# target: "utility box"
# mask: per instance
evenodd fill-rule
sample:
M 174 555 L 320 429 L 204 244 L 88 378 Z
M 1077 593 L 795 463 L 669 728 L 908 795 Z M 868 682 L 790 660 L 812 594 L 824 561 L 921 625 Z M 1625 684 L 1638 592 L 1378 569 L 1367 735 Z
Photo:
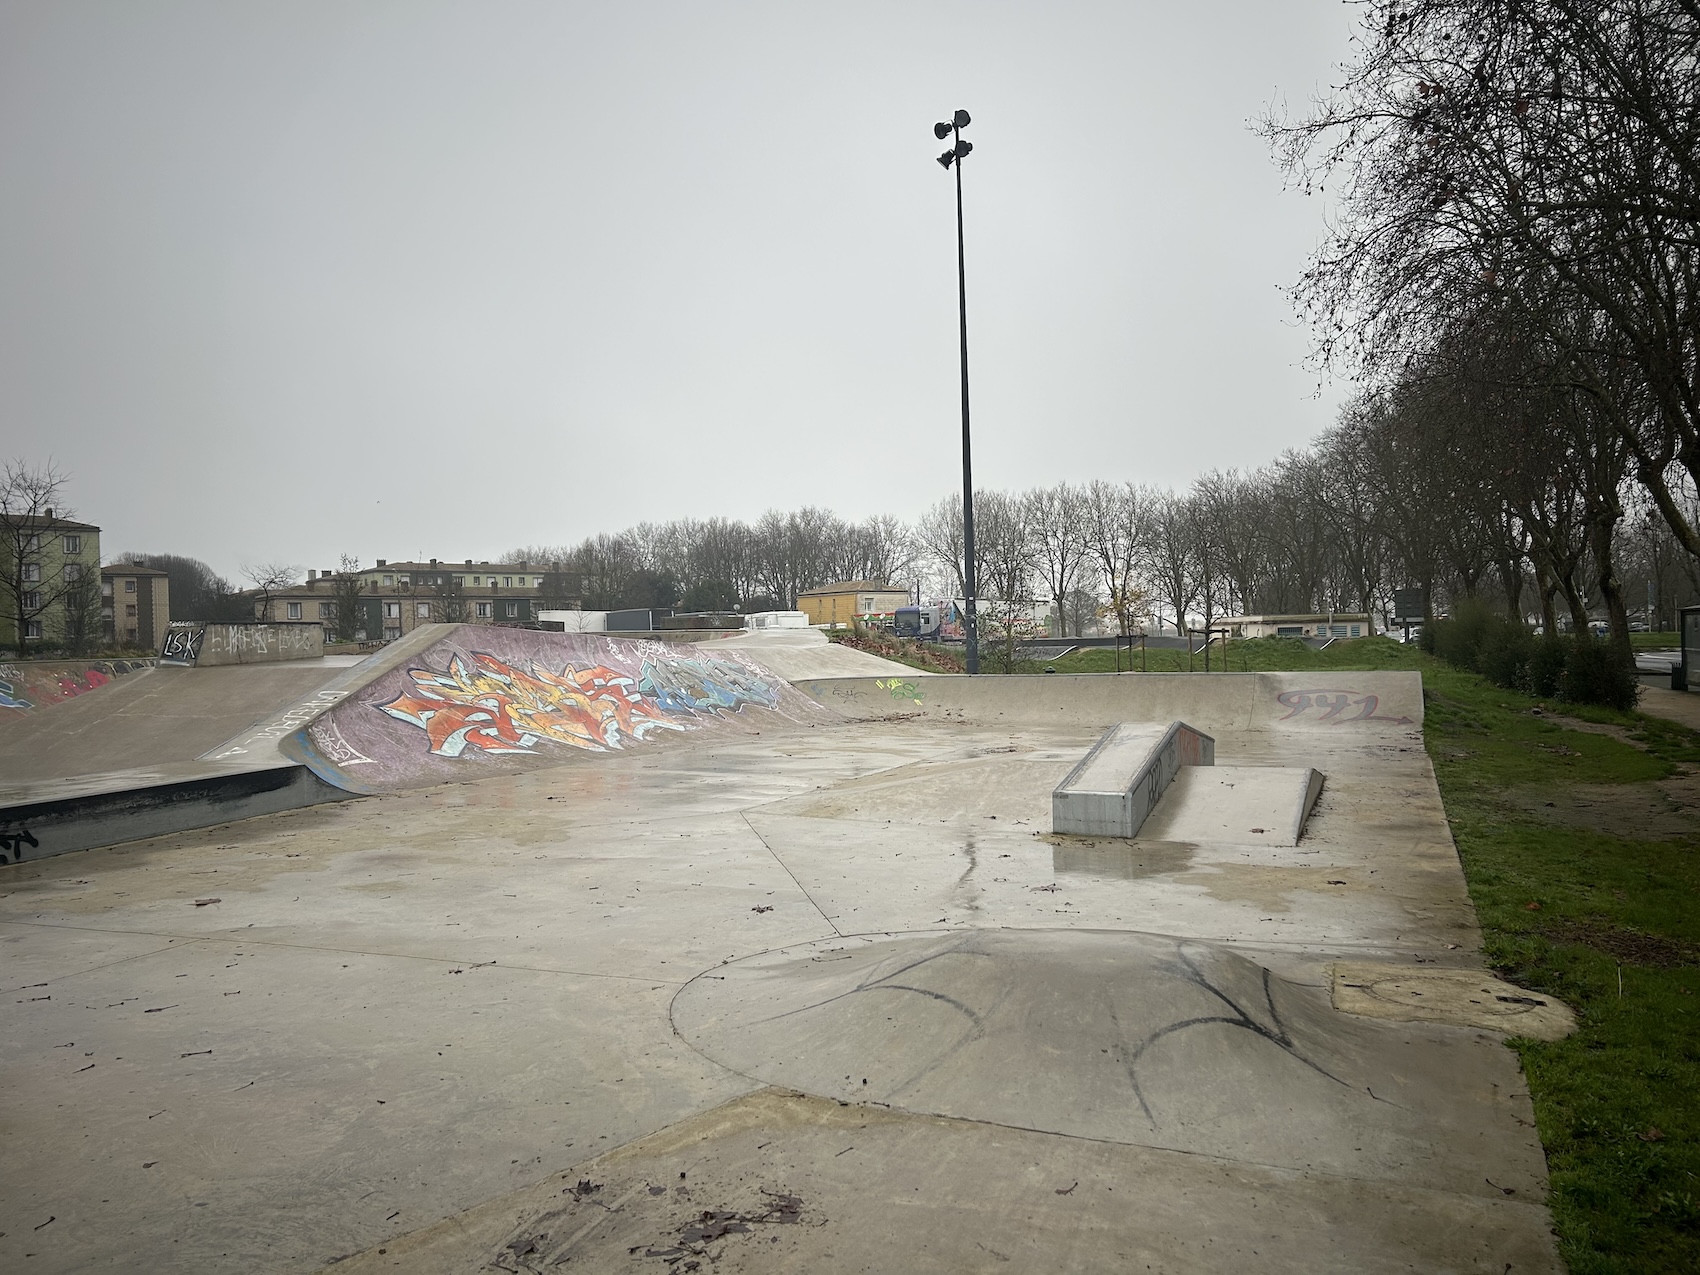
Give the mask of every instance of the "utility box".
M 1678 627 L 1681 659 L 1672 669 L 1672 688 L 1700 693 L 1700 606 L 1681 608 L 1678 613 Z
M 605 628 L 609 632 L 654 632 L 663 628 L 662 621 L 673 614 L 670 609 L 629 609 L 607 612 Z

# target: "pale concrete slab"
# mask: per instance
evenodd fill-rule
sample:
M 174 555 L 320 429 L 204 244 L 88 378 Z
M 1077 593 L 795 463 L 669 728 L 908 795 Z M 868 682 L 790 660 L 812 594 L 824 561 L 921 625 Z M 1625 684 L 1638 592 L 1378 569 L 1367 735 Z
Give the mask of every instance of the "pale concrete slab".
M 1332 967 L 1332 1004 L 1345 1013 L 1406 1022 L 1436 1022 L 1475 1027 L 1523 1037 L 1547 1040 L 1561 1039 L 1576 1030 L 1576 1014 L 1554 998 L 1537 994 L 1476 970 L 1415 969 L 1391 963 L 1341 962 Z

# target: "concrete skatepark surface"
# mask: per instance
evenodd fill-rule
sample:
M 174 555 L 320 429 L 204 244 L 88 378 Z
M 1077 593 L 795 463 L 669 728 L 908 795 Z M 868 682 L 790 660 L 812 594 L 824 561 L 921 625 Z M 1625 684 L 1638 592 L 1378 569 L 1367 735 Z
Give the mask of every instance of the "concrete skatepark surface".
M 68 778 L 191 762 L 262 719 L 302 701 L 344 670 L 345 661 L 330 660 L 200 669 L 160 666 L 139 670 L 42 712 L 0 721 L 0 788 L 40 783 L 50 786 Z
M 1414 674 L 1196 675 L 1005 678 L 832 677 L 784 688 L 819 708 L 760 712 L 762 728 L 670 732 L 666 747 L 564 752 L 563 761 L 27 863 L 0 871 L 0 948 L 6 973 L 0 1262 L 8 1270 L 334 1271 L 797 1270 L 1159 1269 L 1556 1271 L 1540 1149 L 1516 1058 L 1483 1027 L 1341 1013 L 1331 1002 L 1334 964 L 1393 972 L 1479 969 L 1478 934 L 1420 735 L 1421 692 Z M 1049 793 L 1112 721 L 1181 718 L 1215 736 L 1219 765 L 1316 769 L 1328 779 L 1299 843 L 1052 838 Z M 429 744 L 425 729 L 369 708 Z

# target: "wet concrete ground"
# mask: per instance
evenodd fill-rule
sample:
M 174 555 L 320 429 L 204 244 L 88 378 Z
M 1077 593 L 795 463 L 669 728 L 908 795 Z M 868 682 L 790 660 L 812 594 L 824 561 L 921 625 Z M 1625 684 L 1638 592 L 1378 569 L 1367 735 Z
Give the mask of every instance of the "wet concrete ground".
M 9 1270 L 308 1271 L 339 1260 L 337 1270 L 613 1269 L 830 1270 L 1094 1269 L 1555 1270 L 1539 1144 L 1513 1055 L 1482 1030 L 1348 1018 L 1327 1003 L 1331 959 L 1468 967 L 1478 961 L 1474 921 L 1421 740 L 1217 734 L 1222 764 L 1316 765 L 1329 780 L 1300 845 L 1059 842 L 1048 836 L 1049 792 L 1098 732 L 1054 725 L 911 720 L 837 723 L 374 798 L 24 865 L 0 877 L 0 959 L 6 975 L 0 1097 L 0 1265 Z M 933 1070 L 933 1088 L 869 1096 L 809 1085 L 785 1029 L 739 1030 L 740 1000 L 700 1000 L 739 971 L 756 988 L 866 945 L 921 944 L 983 932 L 1015 935 L 988 982 L 926 985 L 903 1004 L 958 999 L 989 1022 L 990 1003 L 1072 1004 L 1068 979 L 1036 992 L 1024 943 L 1088 934 L 1137 994 L 1154 935 L 1194 940 L 1243 962 L 1242 1024 L 1169 1060 L 1211 1111 L 1140 1121 L 1133 1093 L 1098 1080 L 1039 1105 L 1071 1119 L 1030 1118 L 1032 1090 L 1078 1083 L 1055 1051 L 1123 1047 L 1089 1007 L 1066 1034 L 1029 1015 L 1011 1029 L 1027 1051 L 999 1084 L 996 1051 L 950 1079 L 967 1050 L 938 1044 L 944 1025 L 912 1007 L 879 1053 L 912 1051 Z M 1377 1125 L 1334 1116 L 1378 1066 L 1405 1094 L 1397 1136 L 1428 1138 L 1421 1155 L 1376 1152 Z M 1279 1131 L 1307 1103 L 1330 1116 L 1314 1155 Z

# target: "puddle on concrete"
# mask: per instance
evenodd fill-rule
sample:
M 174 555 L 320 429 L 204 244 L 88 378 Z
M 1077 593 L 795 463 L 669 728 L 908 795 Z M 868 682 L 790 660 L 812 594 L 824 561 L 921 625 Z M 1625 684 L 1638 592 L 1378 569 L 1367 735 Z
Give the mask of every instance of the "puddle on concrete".
M 1117 879 L 1137 879 L 1186 871 L 1191 865 L 1198 846 L 1186 842 L 1105 840 L 1097 841 L 1060 838 L 1052 842 L 1053 869 L 1055 873 Z

